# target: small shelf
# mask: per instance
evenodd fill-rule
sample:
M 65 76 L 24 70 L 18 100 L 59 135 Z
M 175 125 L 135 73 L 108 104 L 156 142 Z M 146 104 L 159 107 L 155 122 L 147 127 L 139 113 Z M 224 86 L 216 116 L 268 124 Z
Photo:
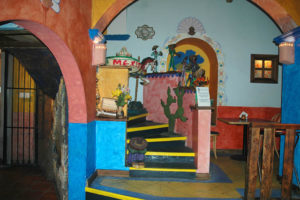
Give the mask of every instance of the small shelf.
M 108 117 L 96 117 L 96 119 L 94 120 L 99 121 L 127 121 L 127 118 L 122 118 L 118 119 L 120 118 L 116 119 L 118 118 Z

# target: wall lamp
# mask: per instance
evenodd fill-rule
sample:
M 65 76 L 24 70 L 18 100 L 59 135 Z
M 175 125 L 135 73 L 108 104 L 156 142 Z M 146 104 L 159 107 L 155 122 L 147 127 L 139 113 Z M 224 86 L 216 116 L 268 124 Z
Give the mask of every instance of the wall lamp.
M 288 64 L 293 64 L 295 60 L 295 53 L 294 42 L 281 42 L 279 45 L 279 61 L 280 63 L 290 65 Z
M 92 64 L 93 66 L 102 65 L 106 64 L 106 50 L 107 50 L 106 46 L 106 42 L 105 38 L 102 34 L 98 29 L 89 29 L 89 36 L 93 42 L 92 53 Z
M 274 39 L 275 45 L 276 43 L 279 47 L 279 62 L 283 64 L 290 65 L 295 63 L 295 47 L 296 41 L 298 41 L 300 37 L 300 26 L 293 29 L 286 33 L 275 38 Z

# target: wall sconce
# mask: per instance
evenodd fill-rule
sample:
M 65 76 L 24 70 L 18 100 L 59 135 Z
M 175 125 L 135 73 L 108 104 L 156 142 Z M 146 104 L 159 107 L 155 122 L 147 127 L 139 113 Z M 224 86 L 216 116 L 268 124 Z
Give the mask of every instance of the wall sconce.
M 293 64 L 295 59 L 295 53 L 294 42 L 281 42 L 279 45 L 279 61 L 280 63 L 290 65 L 288 64 Z
M 93 66 L 102 65 L 106 64 L 106 51 L 107 49 L 105 43 L 106 41 L 104 37 L 98 29 L 89 29 L 89 35 L 93 42 L 92 55 L 92 64 Z

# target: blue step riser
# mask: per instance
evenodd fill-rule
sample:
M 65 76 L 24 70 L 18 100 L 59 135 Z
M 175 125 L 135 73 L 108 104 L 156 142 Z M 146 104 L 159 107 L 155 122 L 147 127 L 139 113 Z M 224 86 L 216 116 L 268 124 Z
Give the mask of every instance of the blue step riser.
M 159 135 L 160 133 L 167 132 L 168 130 L 168 128 L 158 128 L 156 129 L 146 130 L 142 131 L 128 132 L 127 133 L 127 138 L 138 137 L 147 137 L 148 134 L 152 134 Z
M 150 155 L 146 155 L 145 158 L 145 162 L 149 162 L 162 163 L 194 163 L 194 157 L 182 156 L 158 156 Z
M 130 176 L 133 177 L 144 177 L 161 178 L 188 178 L 186 179 L 194 178 L 196 177 L 196 173 L 190 172 L 174 172 L 156 171 L 146 171 L 140 170 L 138 171 L 130 171 Z

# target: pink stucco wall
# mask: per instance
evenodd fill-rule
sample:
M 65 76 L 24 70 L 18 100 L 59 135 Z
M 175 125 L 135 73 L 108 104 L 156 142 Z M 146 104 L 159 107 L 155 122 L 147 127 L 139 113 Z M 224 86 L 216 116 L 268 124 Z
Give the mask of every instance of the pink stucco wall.
M 149 113 L 148 119 L 156 122 L 167 123 L 168 121 L 164 114 L 160 101 L 162 99 L 166 102 L 167 94 L 167 89 L 169 85 L 172 88 L 177 87 L 179 77 L 174 76 L 164 77 L 156 75 L 158 76 L 148 78 L 150 79 L 150 84 L 144 87 L 144 105 Z M 220 132 L 220 134 L 217 139 L 217 149 L 242 149 L 243 141 L 243 127 L 241 126 L 228 125 L 217 120 L 217 124 L 211 127 L 211 130 Z M 217 118 L 234 118 L 239 116 L 242 111 L 248 112 L 250 118 L 255 118 L 266 119 L 270 120 L 274 115 L 280 112 L 281 108 L 271 107 L 261 107 L 221 106 L 217 106 Z M 183 98 L 184 108 L 184 116 L 188 118 L 187 122 L 183 122 L 178 119 L 176 122 L 175 131 L 176 132 L 181 134 L 187 136 L 187 146 L 192 147 L 192 111 L 190 108 L 191 105 L 195 105 L 195 94 L 187 90 Z M 172 107 L 172 111 L 175 112 L 177 104 L 173 104 Z M 173 96 L 176 96 L 173 92 Z
M 156 77 L 147 77 L 150 81 L 149 85 L 144 86 L 143 96 L 144 102 L 144 106 L 147 110 L 149 114 L 148 118 L 147 119 L 152 121 L 166 123 L 168 122 L 168 119 L 165 117 L 163 109 L 161 105 L 161 98 L 166 104 L 167 94 L 167 90 L 169 86 L 171 89 L 171 93 L 174 97 L 175 95 L 172 89 L 173 88 L 177 87 L 179 78 L 174 74 L 163 75 L 159 76 L 158 74 L 156 75 L 152 75 Z M 172 103 L 171 108 L 172 113 L 176 111 L 175 109 L 177 108 L 177 104 L 173 104 Z
M 199 109 L 201 110 L 193 110 L 193 114 L 192 135 L 192 148 L 196 154 L 195 159 L 195 164 L 197 168 L 197 173 L 204 174 L 209 174 L 210 156 L 210 134 L 211 114 L 211 110 L 203 110 Z
M 149 115 L 147 119 L 153 121 L 163 123 L 168 123 L 168 120 L 165 115 L 163 109 L 161 105 L 161 99 L 166 103 L 167 95 L 167 90 L 170 86 L 172 93 L 171 91 L 172 96 L 176 97 L 175 93 L 174 93 L 172 88 L 177 87 L 180 80 L 179 76 L 175 74 L 159 74 L 153 75 L 149 77 L 150 83 L 144 87 L 143 95 L 144 103 L 144 107 L 148 110 Z M 175 132 L 179 133 L 187 137 L 187 146 L 192 147 L 192 118 L 193 113 L 190 107 L 195 105 L 195 93 L 190 90 L 186 90 L 183 99 L 184 116 L 187 118 L 187 122 L 183 122 L 179 119 L 176 120 Z M 171 112 L 176 113 L 177 103 L 173 103 L 171 106 Z

